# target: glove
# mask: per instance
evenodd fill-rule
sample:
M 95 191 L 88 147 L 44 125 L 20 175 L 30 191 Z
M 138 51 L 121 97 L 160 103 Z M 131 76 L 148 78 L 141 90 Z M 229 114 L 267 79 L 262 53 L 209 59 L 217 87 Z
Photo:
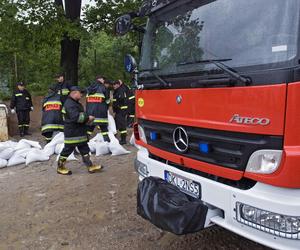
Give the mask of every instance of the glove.
M 35 108 L 31 107 L 31 111 L 34 111 L 34 109 Z
M 15 114 L 16 113 L 15 109 L 11 109 L 11 114 Z

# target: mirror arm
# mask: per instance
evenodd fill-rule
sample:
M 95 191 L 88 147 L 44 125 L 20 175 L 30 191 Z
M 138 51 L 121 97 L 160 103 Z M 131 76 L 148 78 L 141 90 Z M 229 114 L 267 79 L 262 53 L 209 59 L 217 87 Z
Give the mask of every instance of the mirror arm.
M 147 31 L 146 30 L 143 26 L 139 26 L 133 25 L 132 29 L 140 33 L 144 33 L 143 34 Z

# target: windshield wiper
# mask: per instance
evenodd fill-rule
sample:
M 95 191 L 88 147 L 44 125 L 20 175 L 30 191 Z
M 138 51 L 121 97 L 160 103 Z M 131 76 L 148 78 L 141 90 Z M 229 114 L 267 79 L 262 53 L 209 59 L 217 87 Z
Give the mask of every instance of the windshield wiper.
M 167 88 L 172 86 L 172 84 L 167 82 L 154 72 L 154 71 L 158 69 L 152 69 L 148 70 L 144 70 L 141 72 L 145 73 L 149 73 L 156 78 L 159 82 L 160 83 L 146 84 L 138 85 L 138 89 L 145 89 L 162 88 Z
M 182 62 L 178 64 L 177 65 L 177 66 L 181 66 L 193 64 L 202 64 L 200 63 L 209 64 L 213 64 L 227 73 L 232 77 L 239 81 L 240 82 L 245 83 L 243 84 L 248 85 L 251 83 L 251 79 L 243 76 L 233 70 L 222 62 L 224 62 L 232 60 L 233 59 L 213 59 L 209 60 L 200 60 L 192 62 Z

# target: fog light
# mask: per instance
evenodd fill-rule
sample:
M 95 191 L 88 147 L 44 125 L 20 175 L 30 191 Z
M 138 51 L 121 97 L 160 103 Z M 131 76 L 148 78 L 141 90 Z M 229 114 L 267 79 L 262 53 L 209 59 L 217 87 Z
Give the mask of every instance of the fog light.
M 236 211 L 237 215 L 236 217 L 238 221 L 242 223 L 255 228 L 262 231 L 275 235 L 286 238 L 295 239 L 300 239 L 300 217 L 283 215 L 264 210 L 251 206 L 241 203 L 237 203 L 236 207 Z
M 253 153 L 250 158 L 247 165 L 246 172 L 258 173 L 265 174 L 269 174 L 273 173 L 277 170 L 280 165 L 282 156 L 282 151 L 280 150 L 260 150 Z
M 152 141 L 156 141 L 158 138 L 158 133 L 156 132 L 150 132 L 150 140 Z
M 148 177 L 149 173 L 147 165 L 141 162 L 136 159 L 135 162 L 135 168 L 139 175 L 141 175 L 143 177 Z

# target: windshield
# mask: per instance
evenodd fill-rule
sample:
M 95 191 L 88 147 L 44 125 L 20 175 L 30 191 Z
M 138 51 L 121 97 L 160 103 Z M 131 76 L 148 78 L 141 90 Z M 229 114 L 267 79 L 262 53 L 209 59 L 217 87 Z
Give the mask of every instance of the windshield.
M 160 15 L 152 16 L 149 21 L 147 33 L 145 40 L 144 48 L 149 47 L 148 51 L 143 51 L 141 68 L 151 69 L 159 69 L 161 74 L 184 72 L 196 70 L 200 67 L 207 67 L 207 65 L 197 65 L 189 64 L 183 65 L 188 62 L 195 62 L 205 60 L 228 59 L 225 64 L 231 67 L 239 67 L 270 64 L 276 64 L 282 62 L 288 61 L 296 57 L 297 51 L 299 12 L 299 0 L 290 0 L 286 1 L 278 0 L 216 0 L 204 5 L 199 0 L 195 0 L 180 7 L 166 12 Z

